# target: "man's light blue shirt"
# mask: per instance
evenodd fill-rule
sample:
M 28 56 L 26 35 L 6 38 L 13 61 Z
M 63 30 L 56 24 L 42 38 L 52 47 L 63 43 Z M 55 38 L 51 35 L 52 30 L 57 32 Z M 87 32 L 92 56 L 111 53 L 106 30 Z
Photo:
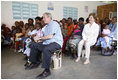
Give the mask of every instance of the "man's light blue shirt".
M 54 42 L 58 43 L 62 48 L 63 43 L 63 39 L 61 31 L 60 26 L 57 22 L 53 21 L 52 21 L 48 24 L 47 25 L 45 28 L 44 35 L 45 36 L 53 34 L 54 36 L 53 37 L 49 39 L 44 41 L 43 44 L 46 45 Z

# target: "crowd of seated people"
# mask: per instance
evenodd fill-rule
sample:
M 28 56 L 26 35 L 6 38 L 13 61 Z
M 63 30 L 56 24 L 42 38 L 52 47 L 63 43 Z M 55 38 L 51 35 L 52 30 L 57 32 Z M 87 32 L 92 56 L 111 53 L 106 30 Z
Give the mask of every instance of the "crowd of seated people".
M 15 21 L 15 26 L 12 26 L 10 31 L 9 27 L 6 27 L 6 24 L 2 24 L 1 29 L 1 41 L 2 45 L 6 45 L 4 44 L 10 45 L 15 48 L 15 52 L 22 52 L 27 55 L 28 58 L 30 54 L 29 55 L 30 51 L 29 44 L 38 39 L 36 38 L 39 38 L 43 36 L 43 33 L 45 29 L 45 24 L 42 17 L 37 17 L 35 18 L 35 22 L 34 24 L 34 20 L 31 18 L 28 19 L 28 23 L 24 23 L 23 21 Z M 75 58 L 77 58 L 77 47 L 78 43 L 82 40 L 82 33 L 85 24 L 89 23 L 89 18 L 86 19 L 86 23 L 84 23 L 84 18 L 82 17 L 79 18 L 77 22 L 77 20 L 73 20 L 70 16 L 68 19 L 63 18 L 63 19 L 59 21 L 57 20 L 53 20 L 59 23 L 63 37 L 63 44 L 62 51 L 63 53 L 68 55 L 70 53 L 66 53 L 68 49 L 72 53 L 72 57 Z M 115 17 L 113 17 L 112 21 L 108 20 L 110 19 L 106 17 L 103 21 L 100 21 L 98 17 L 96 19 L 96 24 L 100 25 L 99 26 L 99 32 L 98 41 L 96 41 L 97 44 L 95 45 L 102 45 L 102 47 L 107 47 L 109 49 L 110 47 L 109 40 L 110 38 L 108 37 L 111 37 L 115 39 L 117 39 L 117 33 L 116 35 L 117 27 L 117 18 Z
M 1 45 L 3 46 L 4 45 L 8 45 L 9 44 L 11 40 L 10 41 L 11 31 L 6 25 L 7 24 L 2 24 L 1 27 Z

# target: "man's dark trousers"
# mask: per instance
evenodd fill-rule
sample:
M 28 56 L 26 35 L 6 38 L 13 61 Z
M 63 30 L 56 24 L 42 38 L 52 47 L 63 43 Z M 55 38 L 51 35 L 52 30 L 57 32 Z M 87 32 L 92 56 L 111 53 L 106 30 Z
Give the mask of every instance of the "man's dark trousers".
M 32 62 L 36 63 L 38 59 L 37 58 L 38 55 L 41 54 L 42 51 L 43 55 L 42 66 L 42 68 L 49 69 L 50 67 L 51 53 L 52 53 L 57 50 L 60 49 L 61 49 L 61 47 L 58 43 L 55 42 L 45 45 L 41 43 L 32 43 L 30 46 L 31 50 L 29 60 Z

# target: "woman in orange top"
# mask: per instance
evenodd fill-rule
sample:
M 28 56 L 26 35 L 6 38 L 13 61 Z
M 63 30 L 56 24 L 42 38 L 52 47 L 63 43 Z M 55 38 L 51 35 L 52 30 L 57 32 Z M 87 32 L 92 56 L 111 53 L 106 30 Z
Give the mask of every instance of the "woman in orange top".
M 68 20 L 68 22 L 66 26 L 67 26 L 68 31 L 67 35 L 64 39 L 63 43 L 62 52 L 65 52 L 66 43 L 67 41 L 70 37 L 72 33 L 74 26 L 73 21 L 72 23 L 72 18 L 69 17 Z

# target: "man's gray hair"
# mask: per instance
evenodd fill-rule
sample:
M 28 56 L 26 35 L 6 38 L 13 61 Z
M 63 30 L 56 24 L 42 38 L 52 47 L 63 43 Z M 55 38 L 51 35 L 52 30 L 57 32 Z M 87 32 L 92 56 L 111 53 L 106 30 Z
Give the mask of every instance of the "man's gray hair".
M 48 18 L 49 16 L 52 20 L 52 16 L 51 13 L 47 12 L 43 13 L 47 15 Z

